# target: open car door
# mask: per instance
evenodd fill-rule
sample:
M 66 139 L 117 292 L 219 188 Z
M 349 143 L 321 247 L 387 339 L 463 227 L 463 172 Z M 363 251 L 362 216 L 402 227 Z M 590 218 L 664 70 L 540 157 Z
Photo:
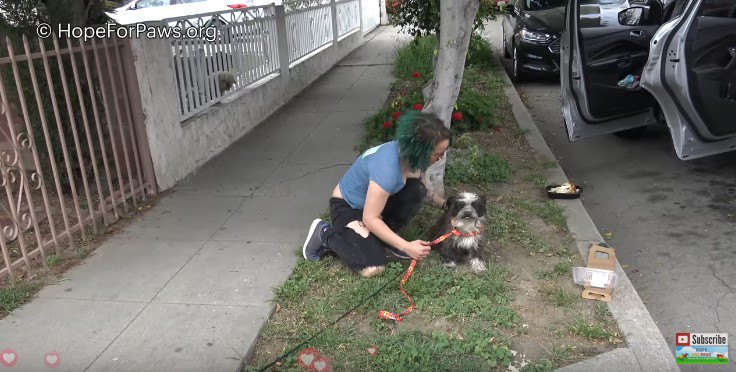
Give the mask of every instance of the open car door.
M 692 159 L 736 149 L 736 0 L 692 0 L 686 6 L 681 16 L 663 25 L 654 37 L 651 58 L 642 76 L 642 85 L 656 97 L 660 104 L 671 132 L 676 153 L 682 159 Z
M 651 1 L 647 7 L 631 8 L 627 0 L 569 0 L 566 14 L 566 28 L 562 36 L 561 65 L 561 80 L 563 103 L 562 109 L 570 141 L 592 137 L 656 123 L 657 103 L 653 96 L 640 86 L 639 80 L 649 55 L 650 42 L 659 26 L 662 15 L 662 4 L 657 0 Z M 623 18 L 619 21 L 621 11 Z

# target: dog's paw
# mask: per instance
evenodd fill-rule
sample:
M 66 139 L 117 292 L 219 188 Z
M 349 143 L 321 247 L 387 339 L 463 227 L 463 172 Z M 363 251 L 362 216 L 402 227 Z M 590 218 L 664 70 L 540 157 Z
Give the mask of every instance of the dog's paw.
M 456 264 L 454 261 L 450 261 L 448 262 L 444 262 L 443 265 L 444 267 L 451 268 L 456 268 L 457 265 Z
M 480 273 L 484 271 L 486 271 L 486 267 L 484 263 L 480 260 L 476 258 L 475 258 L 470 261 L 470 263 L 472 271 L 476 273 Z

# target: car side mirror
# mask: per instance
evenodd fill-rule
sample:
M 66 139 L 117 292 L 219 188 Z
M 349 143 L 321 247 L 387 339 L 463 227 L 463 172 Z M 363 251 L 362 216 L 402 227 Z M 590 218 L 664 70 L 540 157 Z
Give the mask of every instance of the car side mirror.
M 619 12 L 618 16 L 618 20 L 620 25 L 629 26 L 636 26 L 643 25 L 647 24 L 647 18 L 648 12 L 646 8 L 640 7 L 631 7 Z

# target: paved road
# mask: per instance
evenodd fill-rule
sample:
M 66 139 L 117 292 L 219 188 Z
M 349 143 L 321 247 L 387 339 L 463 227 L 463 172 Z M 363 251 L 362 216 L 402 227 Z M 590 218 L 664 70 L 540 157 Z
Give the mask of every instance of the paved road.
M 611 135 L 583 141 L 568 142 L 561 114 L 559 77 L 540 81 L 518 84 L 517 89 L 524 99 L 537 125 L 568 176 L 585 187 L 583 203 L 599 230 L 613 233 L 608 243 L 617 249 L 618 258 L 667 341 L 674 348 L 675 332 L 724 332 L 736 337 L 736 251 L 733 240 L 736 236 L 736 152 L 683 162 L 676 157 L 666 128 L 662 127 L 639 139 L 624 139 Z M 500 50 L 501 31 L 500 22 L 493 22 L 483 31 L 496 49 Z M 510 60 L 504 60 L 505 68 L 510 71 Z

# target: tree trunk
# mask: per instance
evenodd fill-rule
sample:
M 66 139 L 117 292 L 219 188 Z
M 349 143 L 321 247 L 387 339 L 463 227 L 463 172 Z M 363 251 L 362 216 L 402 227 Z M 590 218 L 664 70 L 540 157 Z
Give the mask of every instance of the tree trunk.
M 451 116 L 457 100 L 462 82 L 465 62 L 473 29 L 474 22 L 479 6 L 479 0 L 440 0 L 440 28 L 438 38 L 439 50 L 434 67 L 434 80 L 428 84 L 423 91 L 425 102 L 424 112 L 432 112 L 438 116 L 449 129 L 451 122 Z M 444 195 L 444 174 L 447 157 L 445 156 L 426 171 L 424 181 L 428 188 L 439 195 Z

